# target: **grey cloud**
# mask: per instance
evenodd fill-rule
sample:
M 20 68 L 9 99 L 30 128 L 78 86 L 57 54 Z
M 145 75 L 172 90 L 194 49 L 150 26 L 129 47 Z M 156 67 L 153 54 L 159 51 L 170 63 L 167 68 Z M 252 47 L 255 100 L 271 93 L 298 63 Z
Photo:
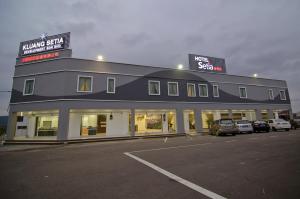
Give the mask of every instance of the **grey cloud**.
M 149 35 L 143 32 L 141 32 L 139 33 L 124 34 L 120 37 L 119 41 L 120 39 L 120 41 L 123 45 L 131 47 L 134 46 L 141 44 L 142 44 L 147 41 L 151 39 Z
M 240 1 L 230 0 L 226 1 L 216 0 L 205 1 L 191 0 L 184 1 L 176 0 L 157 0 L 147 1 L 133 0 L 129 1 L 115 0 L 79 0 L 61 1 L 57 0 L 47 1 L 32 0 L 24 1 L 10 0 L 12 1 L 0 1 L 0 21 L 1 25 L 0 34 L 1 43 L 0 54 L 0 89 L 10 89 L 12 84 L 13 68 L 18 49 L 19 41 L 36 38 L 43 32 L 53 34 L 71 31 L 71 45 L 74 57 L 95 58 L 98 53 L 102 54 L 110 61 L 159 66 L 166 67 L 176 67 L 177 64 L 181 63 L 187 66 L 187 53 L 194 53 L 226 58 L 228 73 L 240 75 L 250 75 L 257 72 L 260 77 L 283 79 L 287 80 L 293 105 L 294 111 L 300 111 L 300 95 L 298 87 L 300 81 L 298 77 L 300 73 L 299 63 L 300 47 L 300 14 L 299 10 L 300 0 L 291 0 L 287 3 L 282 0 L 258 0 Z M 7 105 L 7 100 L 0 99 L 1 104 Z

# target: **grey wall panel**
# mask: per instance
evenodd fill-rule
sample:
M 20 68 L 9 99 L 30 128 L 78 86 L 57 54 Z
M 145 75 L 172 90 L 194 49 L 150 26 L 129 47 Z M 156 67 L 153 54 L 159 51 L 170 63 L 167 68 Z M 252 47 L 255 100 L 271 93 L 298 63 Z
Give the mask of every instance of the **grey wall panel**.
M 153 101 L 180 101 L 203 102 L 211 102 L 252 103 L 273 103 L 275 104 L 290 103 L 287 89 L 285 89 L 287 93 L 287 101 L 279 100 L 279 96 L 275 96 L 275 100 L 268 100 L 267 91 L 268 87 L 247 86 L 248 98 L 242 100 L 239 96 L 239 87 L 244 85 L 232 84 L 224 84 L 220 83 L 219 98 L 214 98 L 212 95 L 212 84 L 199 76 L 185 71 L 169 70 L 164 70 L 158 72 L 152 73 L 143 77 L 135 77 L 131 76 L 115 75 L 117 82 L 116 94 L 106 94 L 106 82 L 107 74 L 84 73 L 68 72 L 64 72 L 31 76 L 36 78 L 34 95 L 30 96 L 22 96 L 22 91 L 23 87 L 22 82 L 24 82 L 25 77 L 21 77 L 15 78 L 15 82 L 12 94 L 11 102 L 33 101 L 57 99 L 95 99 L 118 100 L 130 100 Z M 77 83 L 78 75 L 84 75 L 93 76 L 93 93 L 77 93 Z M 148 96 L 148 80 L 156 80 L 160 81 L 161 89 L 161 96 Z M 174 81 L 178 82 L 180 96 L 168 96 L 168 92 L 167 85 L 168 81 Z M 197 89 L 197 97 L 192 98 L 187 96 L 187 90 L 186 86 L 187 82 L 192 82 L 196 84 Z M 198 84 L 203 84 L 203 83 L 208 85 L 209 95 L 208 97 L 199 97 Z

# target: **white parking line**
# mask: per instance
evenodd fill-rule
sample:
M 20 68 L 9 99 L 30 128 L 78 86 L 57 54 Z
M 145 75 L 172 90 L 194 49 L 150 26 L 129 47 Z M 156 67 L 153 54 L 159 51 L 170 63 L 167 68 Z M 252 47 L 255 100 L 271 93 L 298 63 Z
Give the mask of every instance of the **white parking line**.
M 208 143 L 204 143 L 191 145 L 182 145 L 170 147 L 159 148 L 151 149 L 147 149 L 134 151 L 130 151 L 130 153 L 135 153 L 144 152 L 153 151 L 166 150 L 170 149 L 183 148 L 194 147 L 204 145 L 213 144 L 209 142 Z
M 215 199 L 224 199 L 226 198 L 215 193 L 197 185 L 191 182 L 173 174 L 151 163 L 136 156 L 131 154 L 132 153 L 125 152 L 124 154 L 147 166 L 164 175 L 188 187 L 189 188 L 194 190 L 210 198 Z
M 224 142 L 230 143 L 231 142 L 235 142 L 237 140 L 228 140 Z

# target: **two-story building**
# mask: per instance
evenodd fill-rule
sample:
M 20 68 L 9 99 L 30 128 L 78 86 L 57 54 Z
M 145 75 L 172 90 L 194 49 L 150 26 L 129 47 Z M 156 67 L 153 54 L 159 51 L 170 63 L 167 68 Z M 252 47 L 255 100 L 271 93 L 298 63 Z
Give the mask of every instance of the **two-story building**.
M 289 95 L 286 81 L 226 74 L 225 62 L 208 57 L 201 59 L 195 55 L 190 55 L 190 59 L 194 59 L 195 63 L 190 60 L 190 68 L 182 70 L 171 68 L 157 67 L 71 58 L 71 49 L 68 49 L 69 33 L 49 37 L 29 41 L 23 50 L 24 42 L 20 44 L 20 51 L 15 68 L 9 114 L 8 140 L 21 139 L 69 140 L 81 138 L 114 137 L 162 134 L 187 133 L 193 132 L 198 133 L 204 132 L 208 127 L 209 121 L 224 118 L 255 120 L 264 120 L 277 117 L 280 112 L 285 111 L 292 113 Z M 63 42 L 60 47 L 47 49 L 48 40 L 58 36 L 63 37 Z M 44 41 L 44 49 L 35 50 L 43 44 L 35 45 L 35 42 Z

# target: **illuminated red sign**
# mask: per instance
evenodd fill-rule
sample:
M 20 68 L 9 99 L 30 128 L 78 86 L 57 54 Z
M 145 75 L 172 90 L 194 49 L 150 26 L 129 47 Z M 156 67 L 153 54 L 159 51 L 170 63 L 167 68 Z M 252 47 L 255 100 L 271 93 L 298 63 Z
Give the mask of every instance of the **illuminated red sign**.
M 24 63 L 28 62 L 37 61 L 48 59 L 55 58 L 59 56 L 59 53 L 57 52 L 52 52 L 54 53 L 49 53 L 38 55 L 32 56 L 21 58 L 21 62 Z

